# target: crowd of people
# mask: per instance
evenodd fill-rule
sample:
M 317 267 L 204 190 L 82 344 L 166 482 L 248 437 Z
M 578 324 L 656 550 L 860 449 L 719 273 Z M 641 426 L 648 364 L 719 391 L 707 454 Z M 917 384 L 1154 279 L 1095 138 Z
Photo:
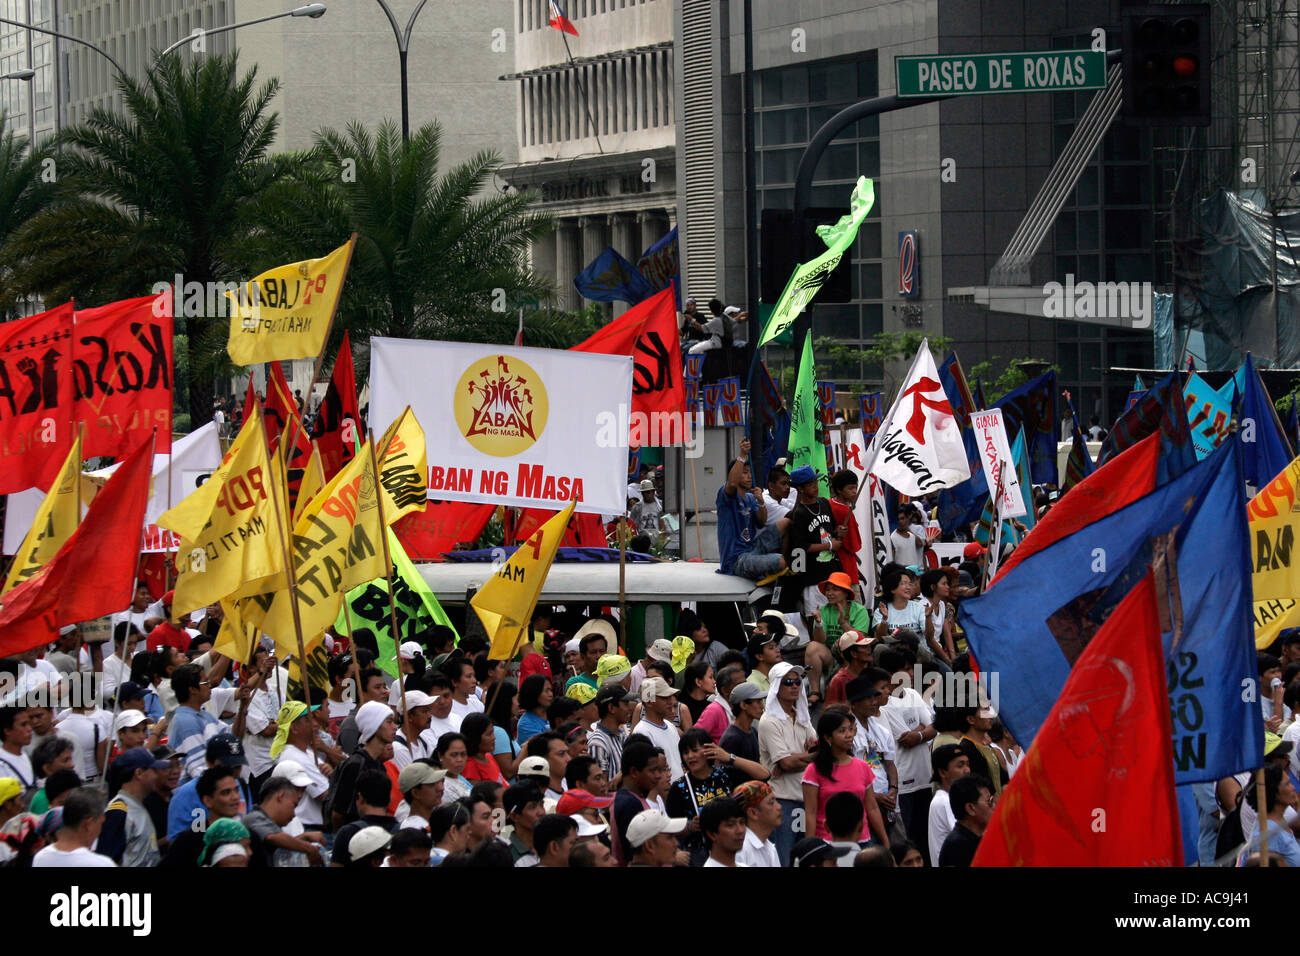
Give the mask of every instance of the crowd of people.
M 880 568 L 869 594 L 856 558 L 864 540 L 852 517 L 858 484 L 850 471 L 832 474 L 826 498 L 812 469 L 774 467 L 763 490 L 754 489 L 746 442 L 717 493 L 720 570 L 773 584 L 772 601 L 737 638 L 713 635 L 700 607 L 683 605 L 670 633 L 631 655 L 609 613 L 537 606 L 515 660 L 491 659 L 487 639 L 438 625 L 401 644 L 393 661 L 376 660 L 377 649 L 326 633 L 328 687 L 301 688 L 266 636 L 246 661 L 212 651 L 223 618 L 219 604 L 185 616 L 173 614 L 171 591 L 156 601 L 143 581 L 104 644 L 85 640 L 79 627 L 66 627 L 55 642 L 0 663 L 0 865 L 16 867 L 729 866 L 968 866 L 1024 754 L 975 677 L 955 610 L 987 584 L 988 550 L 969 541 L 957 566 L 932 567 L 925 501 L 901 505 L 891 540 L 895 561 Z M 1300 633 L 1286 633 L 1276 655 L 1259 655 L 1267 745 L 1263 812 L 1250 773 L 1198 786 L 1201 864 L 1249 862 L 1265 819 L 1273 855 L 1298 866 L 1295 745 L 1300 736 Z M 632 515 L 639 531 L 665 533 L 652 479 Z

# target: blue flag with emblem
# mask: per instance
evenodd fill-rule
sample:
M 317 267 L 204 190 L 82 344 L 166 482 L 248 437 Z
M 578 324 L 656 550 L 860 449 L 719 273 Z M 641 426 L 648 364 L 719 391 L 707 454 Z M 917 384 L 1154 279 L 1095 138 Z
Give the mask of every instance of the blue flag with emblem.
M 1244 469 L 1245 481 L 1256 489 L 1261 489 L 1286 468 L 1294 456 L 1292 452 L 1275 409 L 1261 380 L 1251 355 L 1247 354 L 1246 360 L 1233 379 L 1240 402 L 1238 408 L 1239 432 L 1244 452 Z
M 1165 582 L 1161 614 L 1162 636 L 1168 667 L 1176 779 L 1180 783 L 1219 779 L 1260 764 L 1263 750 L 1263 728 L 1257 695 L 1242 692 L 1258 684 L 1253 633 L 1250 548 L 1246 512 L 1241 503 L 1242 446 L 1236 439 L 1226 441 L 1200 463 L 1145 496 L 1030 555 L 998 577 L 983 595 L 963 602 L 959 618 L 981 671 L 997 679 L 999 716 L 1027 750 L 1056 700 L 1075 661 L 1105 618 L 1163 553 Z M 1106 746 L 1106 727 L 1098 723 L 1098 739 L 1078 742 L 1085 747 Z M 1120 720 L 1123 713 L 1103 708 L 1107 720 Z
M 658 291 L 631 263 L 611 247 L 606 247 L 574 280 L 574 286 L 583 298 L 594 301 L 608 302 L 623 301 L 634 305 Z

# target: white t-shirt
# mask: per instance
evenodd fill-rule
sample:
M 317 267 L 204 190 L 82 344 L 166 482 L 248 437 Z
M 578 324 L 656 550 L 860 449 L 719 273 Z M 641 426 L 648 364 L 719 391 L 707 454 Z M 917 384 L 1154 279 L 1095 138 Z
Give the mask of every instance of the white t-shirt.
M 925 545 L 925 536 L 916 530 L 914 524 L 905 536 L 896 530 L 890 534 L 895 562 L 906 566 L 921 566 Z
M 464 704 L 453 700 L 451 716 L 461 720 L 465 717 L 475 713 L 484 713 L 484 704 L 475 696 L 469 696 Z
M 51 844 L 38 851 L 32 860 L 32 868 L 62 868 L 115 867 L 113 860 L 106 856 L 94 852 L 85 846 L 71 851 L 60 851 L 55 845 Z
M 447 718 L 432 717 L 428 728 L 421 733 L 420 741 L 424 743 L 428 753 L 434 753 L 438 740 L 443 734 L 452 732 L 459 733 L 462 721 L 462 717 L 456 714 L 454 708 Z
M 299 764 L 312 779 L 312 783 L 306 789 L 296 808 L 295 817 L 301 821 L 304 827 L 311 828 L 323 826 L 321 798 L 329 789 L 329 780 L 320 770 L 315 759 L 309 754 L 292 745 L 286 745 L 277 759 L 277 763 L 291 761 Z
M 766 507 L 766 516 L 765 527 L 775 524 L 780 518 L 785 517 L 797 501 L 797 491 L 792 489 L 786 499 L 777 499 L 767 490 L 763 488 L 760 503 Z
M 903 628 L 909 628 L 915 631 L 925 647 L 925 614 L 926 602 L 919 600 L 911 600 L 901 609 L 897 608 L 890 604 L 886 605 L 888 625 L 890 629 Z M 880 622 L 879 611 L 874 611 L 872 619 L 872 628 L 878 626 Z
M 0 777 L 15 777 L 25 789 L 36 785 L 36 780 L 30 755 L 22 750 L 16 755 L 0 748 Z
M 925 741 L 909 749 L 897 744 L 899 738 L 912 731 L 917 731 L 934 722 L 934 711 L 916 690 L 906 687 L 891 695 L 881 710 L 881 716 L 895 738 L 895 760 L 900 794 L 912 793 L 929 787 L 932 774 L 931 750 Z
M 433 752 L 427 745 L 423 736 L 417 736 L 413 743 L 408 746 L 404 729 L 400 730 L 393 743 L 394 755 L 392 759 L 399 771 L 415 760 L 429 757 Z
M 346 701 L 336 701 L 329 697 L 328 702 L 328 715 L 330 720 L 345 718 L 351 714 L 354 706 L 352 702 Z
M 415 815 L 407 815 L 403 821 L 399 824 L 399 829 L 411 829 L 428 830 L 429 824 L 427 819 L 423 817 Z
M 938 859 L 944 842 L 956 825 L 956 819 L 951 810 L 949 792 L 940 789 L 934 795 L 929 808 L 928 831 L 929 848 L 931 857 L 931 866 L 939 867 Z
M 470 795 L 472 784 L 462 776 L 455 777 L 447 776 L 443 780 L 444 788 L 441 805 L 447 805 Z
M 853 744 L 853 756 L 866 761 L 873 772 L 873 790 L 877 793 L 887 793 L 889 789 L 888 776 L 883 763 L 886 759 L 893 762 L 895 758 L 895 745 L 893 736 L 889 728 L 880 717 L 870 718 L 866 727 L 859 720 L 855 720 L 856 729 Z
M 774 844 L 770 839 L 761 840 L 751 831 L 747 829 L 743 846 L 736 858 L 737 864 L 749 867 L 760 867 L 777 868 L 781 867 L 779 855 Z
M 679 749 L 680 732 L 672 723 L 657 725 L 643 718 L 632 730 L 632 734 L 641 734 L 650 739 L 654 746 L 661 747 L 664 751 L 670 771 L 670 780 L 675 781 L 683 776 L 683 770 Z
M 100 776 L 100 768 L 96 764 L 96 750 L 98 742 L 112 739 L 112 714 L 100 708 L 96 708 L 88 713 L 67 712 L 57 723 L 58 730 L 61 736 L 66 735 L 75 740 L 76 747 L 77 771 L 83 782 L 94 780 Z
M 703 865 L 703 868 L 708 868 L 712 867 L 721 868 L 727 868 L 725 864 L 717 861 L 710 856 Z M 744 867 L 748 864 L 740 863 L 738 856 L 735 863 L 735 867 Z
M 255 691 L 250 699 L 245 719 L 246 732 L 243 739 L 246 754 L 249 760 L 250 773 L 254 776 L 260 776 L 273 767 L 275 762 L 270 754 L 273 738 L 260 736 L 260 732 L 274 724 L 284 701 L 284 689 L 287 683 L 287 673 L 278 685 L 274 680 Z

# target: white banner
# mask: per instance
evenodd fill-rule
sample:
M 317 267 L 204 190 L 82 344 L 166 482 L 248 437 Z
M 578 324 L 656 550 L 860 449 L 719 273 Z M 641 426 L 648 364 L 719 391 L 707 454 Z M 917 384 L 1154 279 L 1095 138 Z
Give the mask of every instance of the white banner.
M 429 471 L 429 498 L 560 510 L 577 494 L 577 511 L 622 515 L 626 508 L 628 446 L 633 358 L 560 350 L 426 341 L 375 337 L 371 339 L 369 420 L 374 423 L 390 423 L 409 403 L 425 431 Z
M 882 427 L 873 440 L 868 459 L 874 462 L 870 471 L 902 494 L 918 498 L 969 479 L 970 473 L 961 432 L 941 383 L 927 340 L 921 346 Z
M 1002 518 L 1020 517 L 1027 514 L 1018 475 L 1011 454 L 1001 409 L 994 409 L 972 412 L 971 423 L 980 452 L 983 470 L 991 493 L 996 493 L 1001 475 L 1002 487 L 1002 499 L 998 510 Z
M 154 455 L 152 492 L 147 507 L 144 552 L 175 551 L 180 541 L 177 536 L 155 524 L 157 517 L 195 490 L 221 462 L 222 452 L 216 424 L 211 421 L 195 431 L 173 442 L 171 455 L 159 454 Z M 8 495 L 4 535 L 4 554 L 15 554 L 33 521 L 44 495 L 38 488 Z M 115 464 L 88 474 L 106 480 L 119 466 Z M 170 498 L 168 483 L 170 465 Z

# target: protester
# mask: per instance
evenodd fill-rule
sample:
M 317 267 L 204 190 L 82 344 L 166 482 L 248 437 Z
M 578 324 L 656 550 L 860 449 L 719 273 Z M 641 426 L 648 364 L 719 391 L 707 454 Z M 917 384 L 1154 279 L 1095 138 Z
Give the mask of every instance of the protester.
M 781 552 L 781 539 L 787 518 L 768 526 L 765 510 L 753 493 L 753 481 L 749 461 L 750 443 L 747 438 L 740 441 L 740 455 L 728 465 L 726 482 L 718 491 L 716 499 L 718 548 L 721 573 L 734 574 L 757 581 L 785 570 L 788 562 Z
M 204 841 L 218 822 L 227 821 L 234 823 L 245 809 L 237 772 L 232 768 L 219 763 L 204 771 L 197 780 L 196 791 L 202 806 L 203 815 L 194 820 L 194 824 L 171 836 L 171 845 L 159 865 L 166 868 L 190 868 L 203 865 L 200 859 L 211 845 Z
M 637 697 L 617 685 L 602 688 L 596 699 L 598 721 L 590 727 L 588 735 L 588 751 L 590 756 L 600 764 L 611 786 L 617 786 L 621 772 L 623 748 L 628 735 L 625 726 L 631 718 L 632 710 Z
M 969 756 L 956 744 L 944 744 L 935 747 L 932 753 L 933 778 L 938 787 L 929 805 L 927 842 L 929 849 L 930 866 L 940 866 L 939 857 L 945 841 L 956 824 L 956 818 L 951 808 L 949 790 L 956 780 L 971 773 Z
M 168 743 L 183 755 L 183 779 L 195 778 L 204 772 L 204 753 L 209 739 L 229 729 L 202 707 L 211 698 L 211 687 L 208 678 L 196 664 L 186 664 L 176 668 L 171 677 L 171 690 L 175 693 L 178 705 L 173 716 Z
M 155 759 L 143 746 L 127 750 L 110 764 L 110 772 L 118 784 L 118 791 L 107 808 L 97 848 L 121 867 L 155 867 L 161 859 L 153 820 L 143 802 L 146 796 L 153 791 L 157 772 L 169 769 L 169 762 Z
M 386 812 L 395 789 L 386 772 L 379 770 L 364 770 L 358 776 L 356 786 L 356 804 L 359 818 L 335 830 L 330 867 L 342 867 L 350 863 L 349 846 L 352 837 L 362 829 L 376 826 L 391 834 L 398 829 L 398 820 Z
M 683 673 L 683 684 L 685 692 L 681 697 L 681 701 L 690 712 L 692 728 L 696 725 L 717 690 L 713 667 L 706 661 L 697 661 L 687 665 Z
M 992 816 L 996 798 L 989 779 L 979 774 L 969 774 L 956 779 L 949 789 L 950 807 L 957 822 L 943 843 L 937 864 L 942 867 L 969 867 L 978 849 L 981 838 Z
M 843 704 L 847 702 L 846 691 L 847 684 L 857 677 L 870 665 L 873 655 L 873 648 L 877 641 L 867 636 L 865 632 L 857 630 L 848 630 L 840 636 L 836 642 L 836 649 L 844 664 L 833 676 L 827 689 L 826 698 L 826 705 Z
M 746 866 L 736 858 L 744 846 L 747 831 L 745 811 L 739 801 L 727 796 L 713 801 L 701 809 L 699 816 L 699 828 L 709 847 L 707 858 L 703 863 L 702 867 L 729 867 Z
M 402 769 L 398 779 L 398 790 L 402 795 L 409 809 L 400 827 L 429 831 L 429 819 L 434 810 L 442 806 L 445 787 L 446 771 L 432 766 L 424 760 L 417 760 Z
M 782 824 L 771 836 L 784 865 L 789 861 L 796 835 L 793 826 L 798 813 L 806 809 L 801 781 L 804 770 L 813 760 L 812 751 L 817 742 L 810 720 L 807 698 L 803 690 L 803 669 L 783 661 L 771 669 L 771 686 L 758 727 L 761 763 L 771 772 L 770 784 L 782 808 Z
M 534 784 L 521 784 L 507 788 L 503 796 L 503 806 L 512 829 L 507 839 L 503 833 L 503 842 L 507 843 L 515 866 L 535 866 L 539 860 L 534 845 L 535 828 L 545 814 L 542 793 Z
M 382 770 L 386 753 L 391 756 L 391 748 L 397 733 L 396 720 L 390 708 L 382 703 L 372 701 L 361 705 L 356 714 L 360 747 L 332 775 L 332 790 L 330 808 L 333 826 L 337 828 L 359 817 L 355 801 L 356 779 L 365 770 Z
M 519 705 L 522 712 L 519 718 L 516 738 L 516 742 L 521 748 L 527 740 L 536 734 L 552 730 L 545 713 L 555 697 L 550 680 L 539 674 L 534 674 L 524 679 L 519 691 Z
M 791 867 L 839 867 L 838 858 L 854 852 L 852 847 L 835 847 L 824 839 L 814 837 L 802 839 L 794 845 L 791 852 Z
M 467 715 L 462 724 L 461 734 L 466 749 L 467 757 L 463 772 L 464 779 L 472 784 L 483 781 L 497 782 L 504 785 L 506 780 L 492 752 L 495 742 L 494 725 L 485 713 Z
M 683 771 L 678 746 L 680 733 L 668 718 L 678 707 L 677 691 L 664 678 L 657 676 L 646 677 L 640 688 L 640 697 L 644 709 L 642 719 L 632 729 L 633 734 L 643 735 L 663 751 L 667 759 L 670 779 L 675 781 L 682 776 Z
M 814 835 L 828 840 L 832 837 L 826 825 L 826 802 L 835 794 L 842 792 L 852 793 L 862 801 L 864 809 L 864 826 L 868 824 L 879 843 L 888 848 L 889 841 L 883 818 L 875 798 L 873 783 L 874 775 L 866 762 L 852 755 L 854 738 L 857 726 L 854 718 L 839 711 L 828 711 L 819 720 L 817 727 L 817 742 L 812 763 L 805 768 L 802 779 L 805 819 L 815 823 Z
M 674 836 L 685 830 L 687 823 L 683 818 L 671 819 L 655 809 L 647 809 L 636 814 L 628 824 L 626 838 L 631 854 L 629 866 L 646 867 L 662 867 L 672 865 L 677 857 L 677 843 Z
M 55 840 L 36 853 L 30 865 L 35 868 L 78 867 L 112 867 L 116 865 L 111 858 L 92 850 L 102 830 L 105 813 L 105 799 L 102 793 L 91 787 L 80 787 L 69 793 L 59 811 L 60 823 Z
M 290 700 L 284 704 L 276 718 L 277 732 L 270 749 L 270 754 L 278 766 L 290 762 L 301 773 L 311 779 L 306 785 L 296 812 L 297 819 L 307 828 L 320 829 L 324 826 L 322 800 L 330 788 L 330 776 L 335 772 L 328 762 L 321 759 L 312 748 L 313 735 L 312 714 L 320 706 L 310 707 L 298 700 Z
M 760 763 L 747 760 L 728 753 L 713 743 L 705 731 L 694 728 L 683 735 L 678 743 L 680 757 L 686 773 L 671 783 L 666 801 L 668 816 L 688 819 L 688 827 L 685 846 L 690 855 L 692 866 L 702 866 L 709 853 L 709 845 L 700 830 L 698 819 L 704 808 L 716 800 L 726 798 L 746 780 L 766 780 L 770 775 L 768 769 Z
M 325 840 L 318 831 L 309 835 L 299 827 L 296 835 L 289 830 L 294 821 L 296 808 L 311 778 L 296 764 L 282 764 L 276 769 L 285 768 L 281 776 L 272 775 L 262 786 L 257 807 L 244 814 L 241 820 L 252 836 L 253 853 L 260 856 L 259 863 L 270 867 L 323 866 L 322 846 Z
M 445 802 L 431 812 L 429 819 L 428 833 L 432 841 L 431 852 L 426 855 L 427 866 L 440 866 L 448 856 L 465 852 L 469 847 L 472 824 L 472 814 L 463 801 Z
M 748 651 L 753 668 L 747 680 L 765 694 L 770 690 L 771 670 L 780 663 L 782 659 L 779 642 L 784 632 L 784 618 L 774 630 L 760 630 L 757 625 L 748 643 Z M 764 620 L 760 618 L 759 625 L 765 625 Z M 779 612 L 770 612 L 780 617 Z

